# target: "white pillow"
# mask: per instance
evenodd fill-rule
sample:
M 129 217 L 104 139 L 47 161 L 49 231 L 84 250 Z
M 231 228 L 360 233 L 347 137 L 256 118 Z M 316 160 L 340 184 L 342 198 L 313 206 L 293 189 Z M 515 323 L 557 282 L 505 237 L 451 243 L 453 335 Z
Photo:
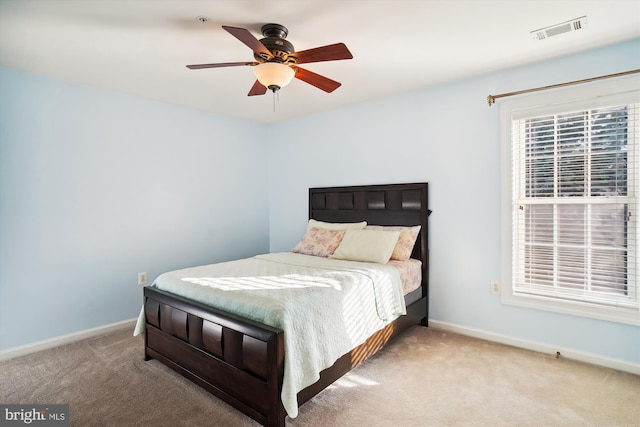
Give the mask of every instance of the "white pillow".
M 307 228 L 318 228 L 332 230 L 338 230 L 357 229 L 362 230 L 367 226 L 367 222 L 365 221 L 354 223 L 333 223 L 318 221 L 310 218 Z
M 384 264 L 388 262 L 399 238 L 400 232 L 396 231 L 366 230 L 346 230 L 343 238 L 340 244 L 334 252 L 329 258 L 357 261 L 381 263 Z
M 409 259 L 411 255 L 421 228 L 421 225 L 413 226 L 383 226 L 367 225 L 366 229 L 375 230 L 400 231 L 400 235 L 397 243 L 391 257 L 392 260 L 396 260 L 405 261 Z

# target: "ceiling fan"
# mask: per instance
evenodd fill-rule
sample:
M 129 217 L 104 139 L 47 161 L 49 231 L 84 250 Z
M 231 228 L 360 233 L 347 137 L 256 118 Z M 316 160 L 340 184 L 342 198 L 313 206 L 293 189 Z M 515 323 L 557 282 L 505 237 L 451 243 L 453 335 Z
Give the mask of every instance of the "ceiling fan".
M 293 45 L 286 38 L 288 34 L 287 28 L 278 24 L 271 23 L 262 26 L 261 31 L 264 37 L 259 40 L 246 29 L 228 26 L 221 27 L 253 50 L 255 61 L 186 65 L 190 69 L 201 69 L 240 66 L 253 66 L 257 79 L 247 96 L 264 95 L 268 89 L 275 93 L 290 82 L 294 77 L 329 93 L 340 87 L 341 83 L 299 67 L 298 64 L 349 59 L 354 57 L 343 42 L 296 52 Z

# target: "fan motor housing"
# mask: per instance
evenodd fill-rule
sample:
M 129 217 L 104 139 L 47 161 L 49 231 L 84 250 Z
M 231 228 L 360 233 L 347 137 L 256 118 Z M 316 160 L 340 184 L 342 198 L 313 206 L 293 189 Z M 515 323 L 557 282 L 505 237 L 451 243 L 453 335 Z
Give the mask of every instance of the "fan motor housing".
M 288 56 L 296 51 L 293 44 L 285 39 L 288 34 L 287 28 L 278 24 L 266 24 L 261 28 L 264 38 L 259 40 L 275 57 L 269 61 L 273 61 L 287 63 L 295 63 L 297 58 Z M 259 62 L 263 62 L 266 60 L 255 53 L 254 56 Z

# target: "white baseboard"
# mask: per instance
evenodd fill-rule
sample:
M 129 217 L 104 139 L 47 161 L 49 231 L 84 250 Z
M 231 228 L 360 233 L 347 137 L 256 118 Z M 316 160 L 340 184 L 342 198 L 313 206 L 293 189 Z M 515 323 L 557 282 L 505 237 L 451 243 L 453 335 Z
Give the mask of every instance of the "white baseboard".
M 625 361 L 606 357 L 590 353 L 577 351 L 569 348 L 552 346 L 548 344 L 531 341 L 509 336 L 466 327 L 430 319 L 429 320 L 429 326 L 435 329 L 439 329 L 477 338 L 543 353 L 555 355 L 558 351 L 565 358 L 602 366 L 638 375 L 640 375 L 640 364 Z
M 126 328 L 131 328 L 132 333 L 138 318 L 123 321 L 70 334 L 46 340 L 23 346 L 17 347 L 4 351 L 0 351 L 0 361 L 7 360 L 44 350 L 75 342 L 81 340 L 95 337 L 120 330 Z

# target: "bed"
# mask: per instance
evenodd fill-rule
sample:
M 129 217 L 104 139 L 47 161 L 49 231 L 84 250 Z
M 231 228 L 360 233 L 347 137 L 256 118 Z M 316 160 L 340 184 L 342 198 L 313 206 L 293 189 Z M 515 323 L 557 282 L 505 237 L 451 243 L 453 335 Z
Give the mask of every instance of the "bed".
M 288 412 L 292 413 L 286 393 L 290 375 L 286 368 L 295 365 L 292 342 L 293 331 L 286 335 L 286 328 L 274 327 L 272 322 L 260 322 L 249 316 L 214 307 L 187 294 L 180 295 L 171 288 L 159 289 L 155 285 L 144 287 L 144 302 L 141 320 L 145 335 L 144 344 L 145 360 L 156 359 L 265 426 L 284 426 Z M 410 258 L 418 261 L 420 277 L 416 289 L 404 293 L 403 314 L 358 341 L 358 345 L 343 353 L 328 367 L 320 371 L 316 381 L 298 391 L 294 396 L 298 406 L 307 401 L 361 362 L 381 349 L 391 340 L 413 325 L 428 326 L 428 183 L 422 183 L 314 188 L 309 189 L 309 219 L 323 223 L 358 223 L 365 220 L 369 228 L 397 226 L 420 227 Z M 250 262 L 257 263 L 281 263 L 279 256 L 284 256 L 284 265 L 293 255 L 267 254 Z M 296 351 L 308 345 L 312 349 L 312 339 L 307 342 L 295 339 Z M 316 263 L 325 261 L 307 257 L 315 269 Z M 375 268 L 389 269 L 388 265 L 380 265 Z M 378 318 L 383 309 L 377 306 Z M 298 412 L 295 406 L 292 417 Z

